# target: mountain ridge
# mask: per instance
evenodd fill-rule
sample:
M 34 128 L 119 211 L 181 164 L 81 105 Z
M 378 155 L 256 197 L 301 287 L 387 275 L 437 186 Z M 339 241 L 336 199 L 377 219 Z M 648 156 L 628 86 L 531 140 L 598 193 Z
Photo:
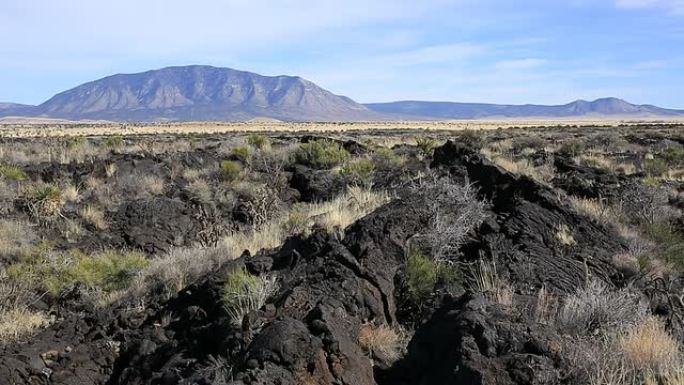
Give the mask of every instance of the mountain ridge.
M 404 101 L 360 104 L 345 96 L 337 95 L 299 76 L 266 76 L 246 71 L 201 65 L 167 67 L 138 73 L 112 75 L 80 85 L 59 93 L 37 106 L 0 102 L 0 117 L 29 117 L 80 120 L 139 121 L 248 121 L 256 119 L 274 119 L 288 121 L 436 120 L 449 119 L 522 118 L 643 117 L 677 118 L 684 117 L 684 110 L 666 109 L 651 105 L 636 105 L 614 97 L 603 98 L 592 101 L 579 100 L 562 105 L 463 103 L 454 102 Z
M 684 110 L 667 109 L 647 104 L 641 105 L 636 105 L 614 97 L 607 97 L 589 101 L 580 99 L 566 104 L 558 105 L 549 105 L 527 104 L 522 105 L 478 103 L 436 102 L 417 101 L 413 100 L 384 103 L 370 103 L 364 104 L 372 110 L 385 113 L 398 113 L 418 117 L 427 117 L 445 119 L 476 119 L 500 117 L 505 118 L 558 118 L 603 116 L 638 117 L 684 117 Z

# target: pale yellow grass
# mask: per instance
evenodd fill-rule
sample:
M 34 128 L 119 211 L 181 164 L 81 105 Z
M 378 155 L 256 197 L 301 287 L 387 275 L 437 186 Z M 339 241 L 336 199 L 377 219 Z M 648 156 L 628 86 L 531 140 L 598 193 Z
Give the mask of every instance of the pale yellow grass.
M 15 309 L 4 310 L 0 310 L 0 341 L 7 342 L 15 340 L 22 337 L 30 335 L 34 330 L 47 324 L 49 319 L 43 312 L 35 312 L 22 308 L 13 308 Z
M 26 221 L 7 219 L 0 220 L 0 254 L 9 255 L 16 253 L 21 250 L 21 248 L 33 242 L 36 236 L 30 224 Z
M 99 208 L 93 205 L 88 205 L 80 210 L 79 213 L 82 219 L 87 223 L 93 226 L 98 230 L 104 230 L 108 228 L 108 224 L 105 218 L 104 212 Z
M 390 196 L 385 192 L 378 192 L 354 186 L 341 196 L 331 201 L 303 206 L 297 210 L 303 215 L 302 221 L 309 226 L 315 223 L 330 232 L 344 230 L 346 227 L 388 201 Z M 245 249 L 254 254 L 257 250 L 277 247 L 282 244 L 286 237 L 292 235 L 288 233 L 286 223 L 291 218 L 289 214 L 274 219 L 255 231 L 234 233 L 223 239 L 223 244 L 232 256 L 238 257 Z
M 554 174 L 554 170 L 551 164 L 547 163 L 540 166 L 536 167 L 527 159 L 514 160 L 504 155 L 499 155 L 490 149 L 484 149 L 480 152 L 489 158 L 493 162 L 505 170 L 512 173 L 527 176 L 541 183 L 545 184 L 553 178 Z
M 67 185 L 61 189 L 61 193 L 62 199 L 66 202 L 74 203 L 79 201 L 80 199 L 80 194 L 77 187 L 72 185 Z
M 378 326 L 371 324 L 367 324 L 361 326 L 359 333 L 358 341 L 363 350 L 370 354 L 374 354 L 380 357 L 386 358 L 393 362 L 400 358 L 404 349 L 405 340 L 402 336 L 403 333 L 385 325 Z
M 607 204 L 602 200 L 586 198 L 581 198 L 574 196 L 568 196 L 567 198 L 570 204 L 577 212 L 590 218 L 596 222 L 605 225 L 612 224 L 616 224 L 623 221 L 622 220 L 620 213 L 613 207 Z
M 560 224 L 557 228 L 555 235 L 556 239 L 564 246 L 572 246 L 577 243 L 574 237 L 572 230 L 568 226 L 564 224 Z
M 487 130 L 500 128 L 552 126 L 581 126 L 592 127 L 598 125 L 618 126 L 622 124 L 631 125 L 642 124 L 646 121 L 604 120 L 589 120 L 508 119 L 504 120 L 463 120 L 439 121 L 359 122 L 302 123 L 265 121 L 261 122 L 243 122 L 229 123 L 221 122 L 183 123 L 136 125 L 94 122 L 88 125 L 78 121 L 71 124 L 60 122 L 59 124 L 46 121 L 35 124 L 30 121 L 24 122 L 8 122 L 0 125 L 0 137 L 44 137 L 120 135 L 127 136 L 162 134 L 208 134 L 298 131 L 317 132 L 340 132 L 364 130 L 447 130 L 451 131 L 472 130 Z
M 201 276 L 217 269 L 228 261 L 238 258 L 247 249 L 252 255 L 262 249 L 271 249 L 281 246 L 286 238 L 294 234 L 294 227 L 287 225 L 292 216 L 288 213 L 271 220 L 251 231 L 235 232 L 224 237 L 216 247 L 176 249 L 163 256 L 152 261 L 151 265 L 138 276 L 128 292 L 132 298 L 140 298 L 142 294 L 148 292 L 151 286 L 160 286 L 162 295 L 170 297 Z M 330 202 L 306 205 L 298 208 L 296 212 L 301 213 L 304 228 L 297 228 L 296 231 L 309 232 L 314 223 L 319 223 L 330 231 L 339 231 L 389 201 L 387 192 L 377 192 L 352 186 L 346 193 Z
M 678 371 L 682 362 L 680 347 L 676 339 L 666 331 L 664 325 L 657 319 L 653 317 L 649 317 L 641 324 L 627 331 L 617 338 L 617 344 L 620 351 L 624 353 L 626 358 L 631 365 L 643 372 L 654 373 L 659 376 L 665 376 L 671 373 Z
M 165 180 L 157 176 L 151 175 L 146 175 L 141 179 L 140 184 L 140 189 L 154 196 L 160 195 L 164 192 L 165 188 Z

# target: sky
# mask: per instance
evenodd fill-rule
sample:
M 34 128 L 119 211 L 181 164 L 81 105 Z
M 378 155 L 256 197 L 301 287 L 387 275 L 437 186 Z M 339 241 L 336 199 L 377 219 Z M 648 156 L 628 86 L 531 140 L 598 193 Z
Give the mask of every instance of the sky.
M 298 75 L 330 90 L 361 102 L 420 100 L 525 104 L 563 104 L 573 100 L 615 96 L 637 103 L 684 109 L 684 0 L 290 0 L 1 0 L 0 13 L 0 101 L 39 104 L 56 93 L 111 74 L 140 72 L 173 65 L 206 64 L 255 72 L 266 75 Z

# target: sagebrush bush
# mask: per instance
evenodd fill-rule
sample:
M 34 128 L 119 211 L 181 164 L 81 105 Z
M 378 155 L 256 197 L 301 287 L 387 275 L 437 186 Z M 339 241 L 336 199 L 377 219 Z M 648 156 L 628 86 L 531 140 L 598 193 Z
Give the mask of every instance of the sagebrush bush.
M 391 149 L 386 147 L 379 146 L 373 150 L 372 156 L 375 162 L 384 169 L 391 168 L 395 168 L 402 167 L 406 161 L 405 157 L 396 153 Z
M 253 153 L 252 149 L 248 147 L 243 146 L 239 146 L 232 149 L 231 154 L 246 163 L 250 163 Z
M 560 155 L 570 157 L 575 157 L 580 155 L 586 148 L 586 143 L 579 139 L 568 139 L 563 142 L 557 152 Z
M 473 185 L 468 183 L 458 183 L 449 177 L 440 177 L 435 174 L 428 174 L 417 183 L 410 187 L 414 190 L 431 198 L 427 203 L 430 216 L 430 222 L 428 227 L 418 235 L 418 239 L 426 243 L 435 259 L 440 261 L 449 259 L 455 255 L 471 231 L 479 226 L 487 218 L 486 203 L 477 197 L 477 191 Z
M 233 324 L 237 326 L 242 324 L 245 315 L 253 311 L 259 310 L 265 304 L 267 299 L 276 292 L 278 288 L 276 280 L 274 276 L 256 276 L 249 273 L 244 268 L 236 270 L 230 274 L 224 286 L 223 297 L 223 304 Z
M 606 284 L 597 280 L 592 280 L 574 294 L 567 297 L 558 315 L 557 324 L 562 331 L 574 334 L 590 334 L 595 331 L 607 328 L 617 328 L 637 324 L 646 317 L 647 307 L 640 295 L 627 289 L 615 290 L 610 290 Z
M 294 156 L 296 162 L 316 169 L 329 169 L 336 166 L 341 163 L 349 157 L 349 153 L 339 144 L 330 140 L 320 139 L 301 144 L 295 151 Z
M 470 129 L 464 129 L 458 137 L 458 141 L 459 141 L 467 146 L 477 149 L 480 149 L 484 145 L 485 141 L 485 134 L 481 131 L 474 130 Z
M 650 186 L 639 184 L 627 187 L 621 191 L 619 205 L 624 216 L 632 223 L 638 225 L 649 225 L 659 223 L 666 223 L 673 216 L 673 212 L 669 205 L 669 197 L 666 189 L 658 186 Z
M 646 159 L 643 164 L 644 172 L 650 177 L 660 177 L 667 173 L 671 169 L 667 162 L 662 159 L 658 158 L 652 159 Z
M 526 150 L 530 149 L 535 151 L 544 147 L 544 140 L 538 137 L 534 136 L 525 136 L 513 140 L 511 146 L 511 151 L 515 154 L 519 154 Z
M 351 184 L 357 184 L 363 186 L 370 187 L 373 183 L 373 177 L 375 170 L 375 164 L 371 159 L 365 158 L 359 158 L 345 163 L 339 170 L 340 174 Z
M 8 219 L 0 220 L 0 256 L 14 256 L 23 249 L 33 244 L 37 240 L 37 236 L 31 225 L 25 221 Z
M 210 204 L 213 200 L 213 194 L 212 189 L 208 182 L 203 179 L 198 178 L 189 183 L 184 189 L 190 200 L 196 203 L 203 204 Z
M 122 136 L 118 135 L 114 135 L 107 137 L 102 143 L 103 146 L 107 148 L 114 149 L 122 147 L 124 143 L 124 139 Z
M 247 143 L 256 148 L 261 150 L 268 149 L 270 146 L 270 138 L 264 135 L 256 134 L 252 134 L 247 137 Z
M 221 162 L 220 166 L 222 179 L 230 182 L 234 181 L 238 179 L 242 176 L 242 171 L 243 173 L 242 167 L 239 162 L 225 160 Z
M 684 146 L 671 146 L 666 148 L 660 156 L 670 165 L 676 166 L 680 166 L 684 165 Z
M 654 243 L 656 256 L 673 265 L 679 272 L 684 272 L 684 235 L 676 231 L 673 227 L 666 223 L 655 223 L 643 226 L 644 235 Z

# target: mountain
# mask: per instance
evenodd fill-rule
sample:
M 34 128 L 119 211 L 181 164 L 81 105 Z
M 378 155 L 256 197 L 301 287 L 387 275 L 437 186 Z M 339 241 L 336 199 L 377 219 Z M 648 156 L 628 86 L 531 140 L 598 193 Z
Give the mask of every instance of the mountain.
M 120 121 L 157 121 L 162 120 L 185 121 L 241 121 L 259 118 L 269 118 L 292 121 L 360 120 L 378 118 L 381 114 L 376 113 L 346 97 L 336 95 L 300 77 L 286 76 L 270 77 L 231 69 L 206 66 L 186 66 L 182 67 L 172 67 L 135 74 L 119 74 L 84 84 L 55 96 L 33 110 L 34 115 L 70 119 L 98 119 Z
M 406 101 L 383 103 L 360 104 L 347 97 L 336 95 L 307 80 L 294 76 L 266 76 L 232 69 L 207 66 L 170 67 L 134 74 L 118 74 L 81 85 L 56 95 L 39 106 L 32 106 L 0 102 L 0 117 L 23 117 L 77 120 L 139 121 L 261 121 L 267 120 L 306 121 L 415 120 L 523 118 L 663 118 L 684 117 L 684 111 L 666 109 L 648 105 L 634 105 L 617 98 L 599 99 L 591 102 L 580 100 L 568 104 L 552 106 L 538 105 L 504 105 L 473 103 Z
M 32 115 L 35 108 L 35 106 L 13 103 L 6 103 L 0 102 L 0 116 L 13 116 Z
M 365 104 L 368 108 L 379 113 L 407 115 L 416 118 L 447 119 L 517 118 L 563 118 L 586 117 L 622 117 L 626 118 L 675 117 L 684 117 L 684 110 L 678 110 L 666 109 L 650 105 L 635 105 L 617 98 L 603 98 L 592 101 L 579 100 L 563 105 L 506 105 L 474 103 L 435 102 L 413 101 L 405 101 L 386 103 L 377 103 Z

